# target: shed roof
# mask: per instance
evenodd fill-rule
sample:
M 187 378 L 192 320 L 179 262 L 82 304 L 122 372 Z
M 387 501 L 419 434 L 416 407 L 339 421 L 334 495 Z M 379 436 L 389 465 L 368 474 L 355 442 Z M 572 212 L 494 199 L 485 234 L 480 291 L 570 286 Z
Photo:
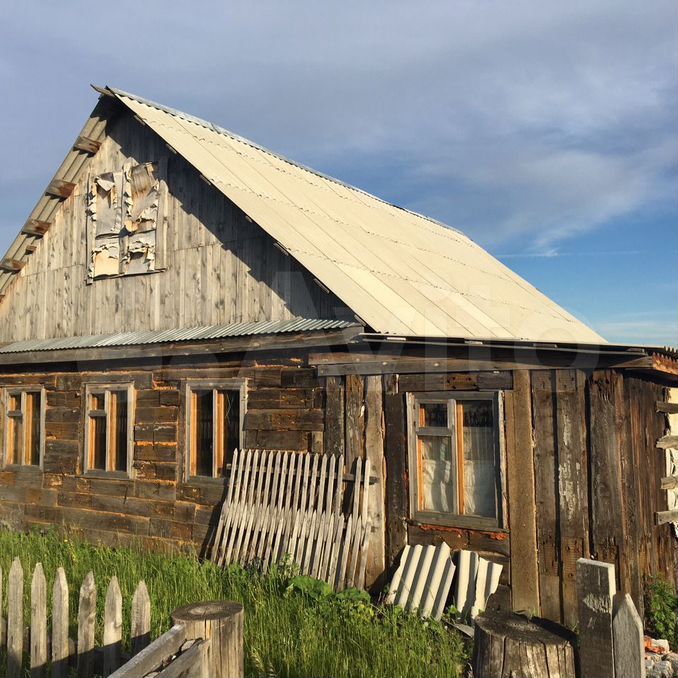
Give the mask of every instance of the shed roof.
M 603 338 L 485 251 L 467 236 L 436 221 L 388 203 L 358 189 L 304 167 L 210 123 L 117 89 L 99 90 L 116 98 L 194 167 L 209 182 L 231 200 L 360 317 L 371 328 L 380 333 L 414 336 L 565 342 L 600 344 Z

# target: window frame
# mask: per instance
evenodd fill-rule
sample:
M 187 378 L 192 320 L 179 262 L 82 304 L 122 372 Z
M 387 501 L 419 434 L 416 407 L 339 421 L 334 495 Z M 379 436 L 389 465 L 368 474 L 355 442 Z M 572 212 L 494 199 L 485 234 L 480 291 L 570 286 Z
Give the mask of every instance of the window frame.
M 2 401 L 3 411 L 3 433 L 2 468 L 21 469 L 42 470 L 44 465 L 45 447 L 46 392 L 44 386 L 36 384 L 32 385 L 12 385 L 3 387 Z M 27 427 L 25 423 L 26 419 L 26 397 L 27 393 L 40 393 L 40 431 L 39 464 L 25 464 Z M 15 461 L 10 463 L 8 459 L 9 445 L 9 422 L 10 414 L 9 403 L 10 397 L 21 396 L 21 416 L 24 423 L 22 430 L 22 453 L 20 462 Z
M 239 404 L 239 444 L 238 449 L 242 448 L 244 437 L 244 424 L 247 407 L 247 378 L 228 378 L 217 380 L 187 379 L 184 384 L 184 426 L 185 430 L 184 449 L 184 482 L 189 483 L 197 483 L 206 482 L 219 483 L 224 482 L 228 479 L 226 475 L 220 476 L 215 475 L 217 463 L 217 454 L 213 456 L 212 471 L 212 476 L 192 474 L 191 470 L 193 457 L 193 443 L 192 439 L 193 425 L 193 392 L 202 390 L 223 391 L 238 391 L 240 399 Z M 213 410 L 213 422 L 216 418 L 217 399 L 213 398 L 212 406 Z M 217 427 L 213 426 L 212 434 L 213 438 L 213 447 L 217 442 Z M 228 468 L 229 464 L 224 464 L 224 469 Z
M 84 416 L 83 475 L 128 478 L 133 478 L 135 402 L 135 390 L 133 382 L 110 383 L 85 383 Z M 110 435 L 110 393 L 115 392 L 126 392 L 127 396 L 127 459 L 126 470 L 109 470 L 111 436 Z M 106 469 L 101 469 L 90 466 L 91 424 L 92 412 L 102 412 L 98 417 L 105 417 L 106 423 L 106 448 L 105 453 Z M 90 410 L 90 396 L 104 394 L 104 410 Z
M 501 393 L 490 391 L 444 391 L 442 392 L 406 392 L 406 399 L 409 476 L 409 508 L 410 518 L 417 523 L 466 528 L 501 530 L 505 529 L 505 518 L 506 512 L 504 494 L 504 444 L 503 411 Z M 458 441 L 464 430 L 457 425 L 457 406 L 459 402 L 477 400 L 492 402 L 494 424 L 495 495 L 496 517 L 489 517 L 451 513 L 441 513 L 419 510 L 419 455 L 417 445 L 417 435 L 431 435 L 452 438 L 454 444 L 453 449 L 457 457 L 455 487 L 458 498 L 459 494 L 459 454 Z M 448 408 L 448 422 L 454 421 L 454 427 L 443 428 L 435 427 L 419 427 L 418 422 L 418 405 L 422 403 L 439 403 L 445 400 Z

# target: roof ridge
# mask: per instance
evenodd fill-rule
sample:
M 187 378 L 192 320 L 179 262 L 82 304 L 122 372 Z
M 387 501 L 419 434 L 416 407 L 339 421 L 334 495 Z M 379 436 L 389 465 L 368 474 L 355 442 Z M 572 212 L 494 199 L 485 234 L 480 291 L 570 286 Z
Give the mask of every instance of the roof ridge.
M 233 132 L 212 122 L 199 117 L 126 91 L 108 86 L 100 87 L 92 85 L 94 89 L 103 94 L 129 98 L 143 104 L 206 128 L 245 144 L 316 176 L 344 187 L 348 189 L 367 196 L 389 206 L 425 220 L 445 229 L 471 238 L 463 231 L 431 217 L 393 203 L 346 182 L 296 161 L 263 146 L 247 138 Z

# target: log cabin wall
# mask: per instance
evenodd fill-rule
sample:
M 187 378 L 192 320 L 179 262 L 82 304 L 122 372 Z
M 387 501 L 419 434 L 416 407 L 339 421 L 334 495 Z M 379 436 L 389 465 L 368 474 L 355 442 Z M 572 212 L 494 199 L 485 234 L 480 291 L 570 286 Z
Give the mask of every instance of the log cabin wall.
M 571 625 L 576 624 L 575 563 L 579 557 L 591 557 L 616 564 L 618 588 L 631 593 L 638 608 L 643 611 L 643 586 L 648 576 L 661 574 L 675 582 L 678 563 L 678 548 L 670 525 L 655 525 L 655 512 L 667 509 L 666 493 L 659 488 L 666 471 L 663 451 L 656 448 L 656 441 L 666 430 L 666 415 L 656 412 L 656 403 L 666 399 L 666 388 L 645 377 L 613 370 L 514 370 L 510 388 L 503 388 L 504 400 L 505 486 L 508 508 L 508 532 L 479 531 L 418 524 L 408 514 L 407 441 L 403 394 L 409 390 L 429 391 L 502 388 L 503 373 L 428 375 L 389 375 L 384 378 L 386 437 L 386 461 L 387 563 L 392 563 L 405 543 L 435 544 L 445 540 L 452 548 L 468 548 L 505 565 L 501 581 L 510 586 L 513 608 Z
M 666 509 L 666 493 L 660 490 L 660 478 L 665 475 L 664 456 L 654 445 L 666 428 L 665 415 L 656 413 L 656 402 L 664 400 L 666 388 L 646 378 L 621 371 L 557 369 L 440 373 L 319 376 L 303 350 L 290 350 L 274 355 L 212 357 L 206 365 L 171 359 L 164 364 L 145 364 L 107 369 L 81 365 L 48 372 L 1 374 L 0 385 L 43 384 L 46 390 L 46 443 L 43 472 L 30 468 L 0 470 L 0 520 L 9 525 L 69 524 L 93 539 L 114 543 L 131 535 L 154 548 L 192 545 L 201 550 L 216 519 L 224 493 L 224 482 L 184 481 L 183 379 L 247 377 L 248 401 L 243 443 L 246 447 L 300 450 L 312 453 L 345 453 L 348 473 L 356 457 L 369 457 L 372 465 L 371 509 L 374 517 L 368 580 L 382 583 L 406 543 L 436 544 L 445 541 L 455 549 L 471 549 L 505 565 L 501 581 L 510 588 L 513 607 L 570 624 L 576 623 L 575 562 L 582 555 L 616 563 L 619 587 L 630 592 L 641 611 L 643 579 L 655 573 L 676 577 L 676 542 L 669 525 L 654 526 L 654 512 Z M 508 517 L 508 530 L 463 529 L 420 524 L 410 518 L 406 392 L 478 391 L 502 393 L 505 458 L 503 481 Z M 134 433 L 134 478 L 119 480 L 82 475 L 85 383 L 132 380 L 136 390 Z

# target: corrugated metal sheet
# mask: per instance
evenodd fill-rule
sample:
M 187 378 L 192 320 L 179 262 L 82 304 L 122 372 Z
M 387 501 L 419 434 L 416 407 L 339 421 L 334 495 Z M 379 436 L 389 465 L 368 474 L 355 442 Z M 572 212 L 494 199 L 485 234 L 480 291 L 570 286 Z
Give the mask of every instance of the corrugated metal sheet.
M 294 319 L 294 320 L 241 323 L 156 331 L 127 332 L 114 334 L 41 340 L 29 340 L 16 342 L 0 347 L 0 353 L 12 353 L 72 349 L 109 347 L 139 345 L 188 341 L 201 341 L 233 337 L 319 331 L 341 330 L 360 326 L 354 322 L 338 320 L 308 319 Z
M 219 127 L 121 91 L 111 90 L 123 103 L 295 257 L 304 266 L 378 332 L 423 336 L 503 338 L 539 341 L 605 342 L 600 336 L 533 287 L 461 233 L 289 161 Z
M 453 559 L 449 546 L 442 542 L 439 546 L 406 545 L 401 555 L 399 565 L 390 584 L 386 603 L 397 605 L 422 616 L 440 619 L 448 604 L 454 606 L 462 620 L 472 619 L 485 608 L 489 596 L 497 590 L 502 569 L 502 565 L 490 561 L 471 551 L 459 550 Z M 450 599 L 451 588 L 453 592 Z

